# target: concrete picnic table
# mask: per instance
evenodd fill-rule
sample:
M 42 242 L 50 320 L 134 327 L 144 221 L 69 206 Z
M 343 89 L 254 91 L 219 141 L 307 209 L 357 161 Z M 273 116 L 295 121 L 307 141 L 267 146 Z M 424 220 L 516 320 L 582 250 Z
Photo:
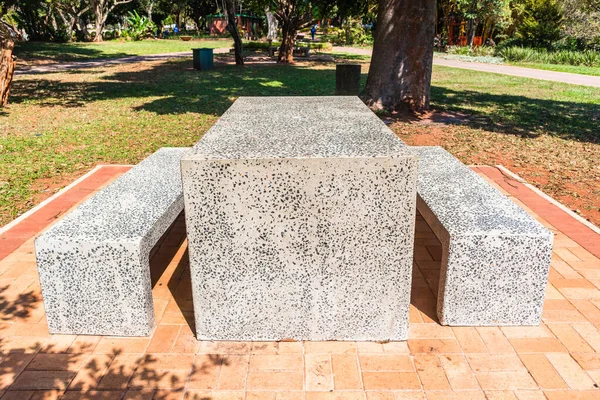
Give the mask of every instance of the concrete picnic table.
M 416 197 L 417 157 L 356 97 L 241 97 L 182 159 L 182 176 L 197 336 L 198 340 L 403 340 L 407 338 L 412 267 Z

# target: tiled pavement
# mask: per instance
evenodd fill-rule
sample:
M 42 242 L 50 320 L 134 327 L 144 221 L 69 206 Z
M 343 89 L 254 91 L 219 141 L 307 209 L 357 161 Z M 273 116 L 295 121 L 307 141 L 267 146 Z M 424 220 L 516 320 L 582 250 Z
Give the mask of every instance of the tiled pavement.
M 192 307 L 183 218 L 176 222 L 152 259 L 155 309 L 159 325 L 151 338 L 123 338 L 48 334 L 33 251 L 33 236 L 59 215 L 124 171 L 124 167 L 104 167 L 0 236 L 0 249 L 10 248 L 0 259 L 0 394 L 2 399 L 77 398 L 122 399 L 261 399 L 276 400 L 295 399 L 318 400 L 351 399 L 374 400 L 429 399 L 600 399 L 600 260 L 574 240 L 585 241 L 591 252 L 600 241 L 600 237 L 564 212 L 530 191 L 517 181 L 510 182 L 493 167 L 482 167 L 475 170 L 510 190 L 520 205 L 528 204 L 540 216 L 545 215 L 554 225 L 538 218 L 556 232 L 554 255 L 541 327 L 442 327 L 435 318 L 435 296 L 439 271 L 440 245 L 422 219 L 417 219 L 414 279 L 410 320 L 410 339 L 406 342 L 375 343 L 361 342 L 286 342 L 273 343 L 197 342 L 192 333 Z

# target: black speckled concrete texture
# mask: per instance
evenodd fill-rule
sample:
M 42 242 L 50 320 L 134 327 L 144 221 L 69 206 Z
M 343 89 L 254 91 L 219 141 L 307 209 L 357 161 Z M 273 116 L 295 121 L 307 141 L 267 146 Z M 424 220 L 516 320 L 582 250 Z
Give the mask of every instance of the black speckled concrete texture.
M 440 322 L 445 325 L 461 326 L 512 325 L 538 325 L 540 321 L 551 258 L 553 234 L 521 208 L 450 154 L 440 147 L 410 147 L 420 156 L 418 186 L 418 209 L 442 243 L 443 252 L 437 310 Z
M 36 258 L 50 333 L 131 336 L 145 336 L 151 333 L 155 324 L 150 280 L 149 253 L 154 245 L 183 209 L 183 203 L 180 172 L 180 158 L 190 148 L 162 148 L 75 209 L 35 240 Z
M 402 340 L 407 338 L 416 201 L 417 157 L 356 97 L 269 97 L 265 98 L 240 98 L 181 161 L 197 335 L 198 339 L 225 340 Z

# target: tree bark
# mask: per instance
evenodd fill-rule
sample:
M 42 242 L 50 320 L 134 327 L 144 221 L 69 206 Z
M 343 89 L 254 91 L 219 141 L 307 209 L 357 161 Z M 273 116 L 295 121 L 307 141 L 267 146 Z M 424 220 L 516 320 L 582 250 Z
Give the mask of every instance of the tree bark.
M 95 14 L 95 33 L 94 42 L 103 42 L 103 37 L 102 32 L 106 22 L 108 16 L 116 6 L 129 3 L 134 0 L 92 0 L 91 3 L 93 6 Z
M 433 41 L 435 33 L 436 0 L 379 0 L 378 15 L 372 59 L 366 85 L 362 97 L 366 104 L 373 108 L 382 109 L 395 109 L 404 106 L 409 106 L 413 111 L 421 112 L 429 109 L 431 76 L 433 59 Z
M 1 39 L 0 68 L 0 107 L 5 106 L 8 102 L 13 75 L 16 63 L 13 56 L 14 42 L 10 39 Z
M 297 30 L 292 21 L 284 20 L 282 24 L 282 40 L 278 55 L 277 63 L 293 63 L 293 50 L 294 42 Z
M 105 4 L 104 0 L 96 0 L 94 9 L 95 15 L 95 25 L 94 42 L 103 42 L 103 35 L 102 33 L 106 19 L 104 6 Z
M 237 28 L 235 6 L 235 2 L 232 0 L 225 0 L 227 24 L 226 28 L 231 35 L 234 41 L 234 48 L 236 65 L 243 66 L 244 64 L 243 51 L 242 42 Z

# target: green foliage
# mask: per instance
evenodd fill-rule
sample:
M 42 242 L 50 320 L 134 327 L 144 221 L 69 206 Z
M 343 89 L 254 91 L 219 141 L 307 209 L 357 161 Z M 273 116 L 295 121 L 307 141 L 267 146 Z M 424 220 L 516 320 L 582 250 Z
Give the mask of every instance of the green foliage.
M 506 47 L 499 50 L 498 54 L 507 61 L 514 62 L 550 64 L 595 67 L 600 67 L 600 52 L 591 50 L 579 51 L 566 50 L 552 51 L 548 51 L 544 49 L 537 49 L 513 46 L 515 47 Z
M 269 46 L 269 42 L 255 41 L 246 41 L 242 43 L 245 50 L 263 50 L 267 51 Z M 332 47 L 330 43 L 324 42 L 315 42 L 310 44 L 311 50 L 331 51 Z M 278 41 L 273 41 L 271 46 L 278 47 L 282 44 Z M 300 48 L 309 44 L 307 43 L 300 43 Z
M 128 12 L 129 17 L 127 19 L 127 27 L 124 32 L 127 38 L 135 41 L 142 40 L 146 38 L 152 38 L 156 29 L 156 25 L 145 16 L 141 16 L 136 12 L 138 11 Z
M 446 50 L 447 53 L 452 54 L 471 56 L 477 56 L 475 57 L 484 56 L 490 56 L 494 55 L 495 51 L 495 47 L 485 46 L 477 46 L 473 47 L 463 46 L 449 46 Z
M 372 45 L 374 41 L 373 36 L 370 30 L 366 30 L 360 20 L 350 19 L 346 19 L 337 33 L 338 39 L 338 44 L 349 45 Z
M 544 48 L 551 49 L 552 43 L 560 39 L 561 33 L 561 23 L 563 18 L 560 6 L 556 0 L 526 0 L 523 11 L 522 20 L 517 27 L 517 36 L 522 42 L 526 46 L 537 48 Z

